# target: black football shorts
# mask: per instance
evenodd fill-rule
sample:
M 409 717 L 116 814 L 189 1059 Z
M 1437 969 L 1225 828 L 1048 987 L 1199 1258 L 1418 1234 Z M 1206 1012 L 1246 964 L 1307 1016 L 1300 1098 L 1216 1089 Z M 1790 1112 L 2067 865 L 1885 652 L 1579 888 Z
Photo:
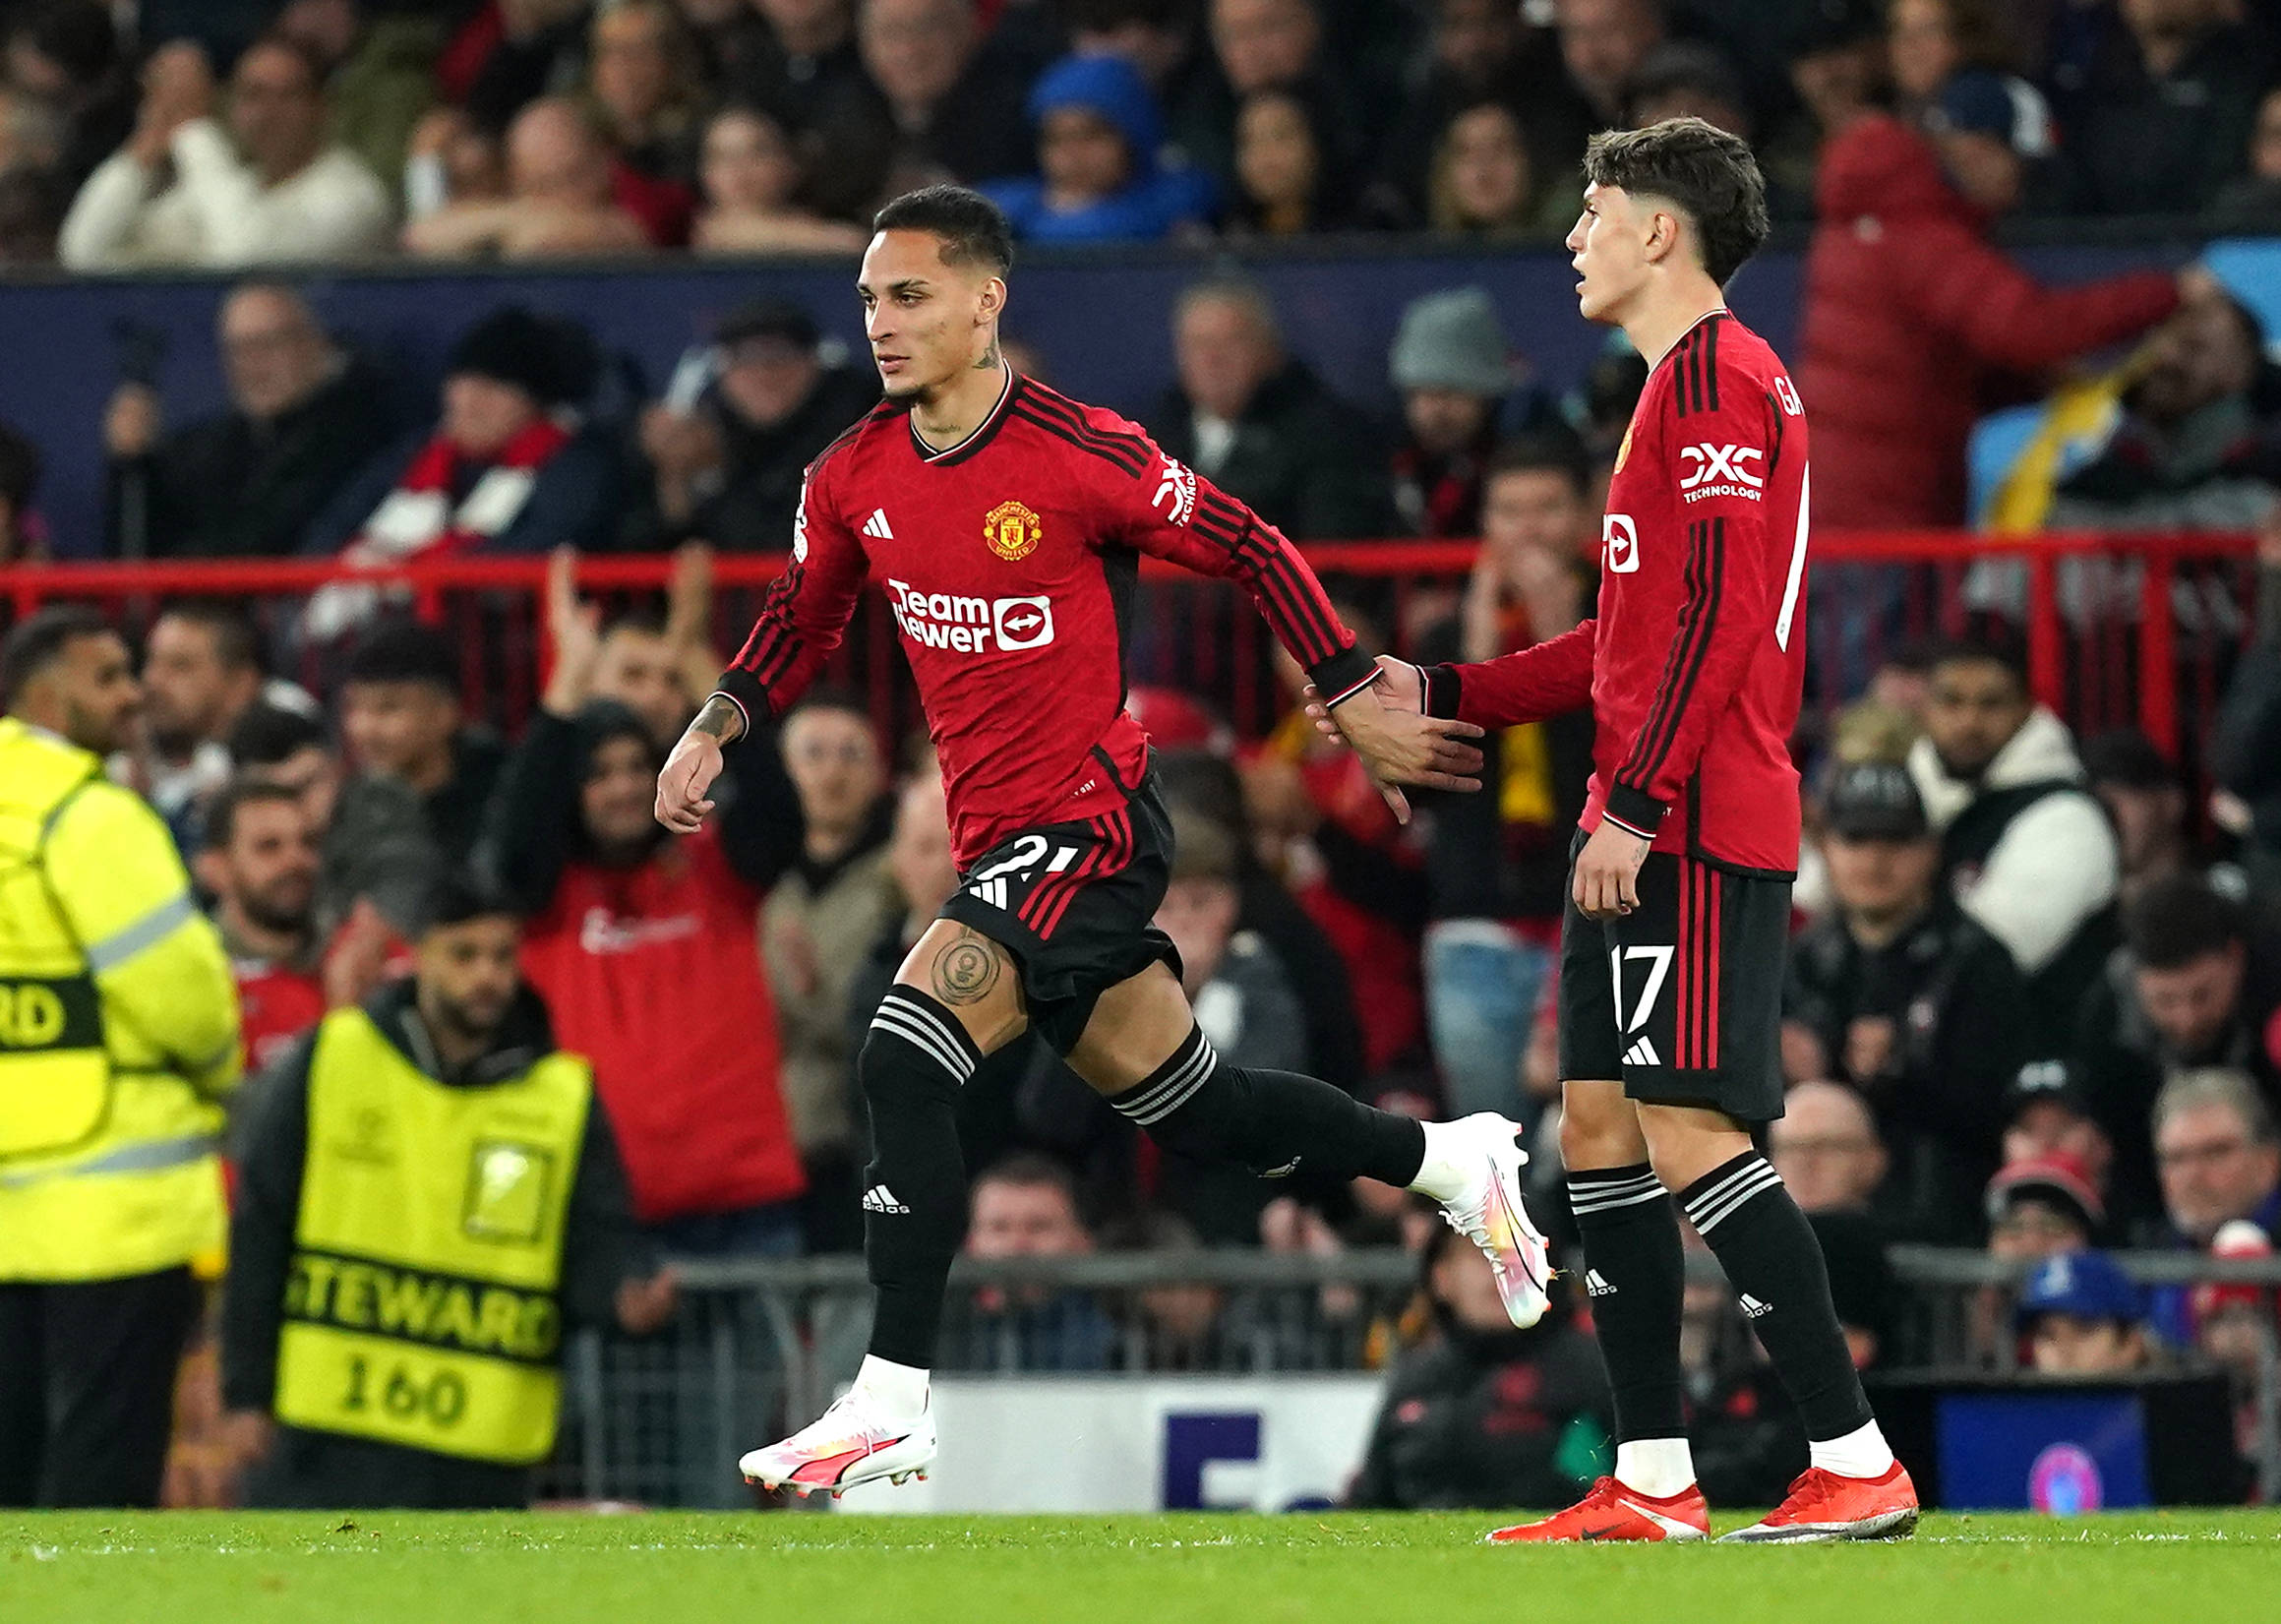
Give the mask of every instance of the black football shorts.
M 940 917 L 958 922 L 1005 947 L 1019 966 L 1030 1026 L 1064 1056 L 1076 1045 L 1102 992 L 1163 961 L 1178 976 L 1182 967 L 1174 944 L 1153 922 L 1169 883 L 1173 830 L 1153 770 L 1124 808 L 1090 818 L 1042 825 L 1021 831 L 990 850 L 962 873 L 959 888 L 944 904 Z
M 1739 872 L 1697 859 L 1659 851 L 1650 853 L 1638 876 L 1640 907 L 1631 915 L 1598 922 L 1580 913 L 1570 892 L 1563 920 L 1559 989 L 1559 1060 L 1562 1079 L 1622 1080 L 1627 1097 L 1646 1103 L 1711 1107 L 1744 1123 L 1769 1122 L 1784 1113 L 1778 1032 L 1789 930 L 1791 882 L 1784 878 Z M 1571 849 L 1571 867 L 1586 838 L 1580 831 Z

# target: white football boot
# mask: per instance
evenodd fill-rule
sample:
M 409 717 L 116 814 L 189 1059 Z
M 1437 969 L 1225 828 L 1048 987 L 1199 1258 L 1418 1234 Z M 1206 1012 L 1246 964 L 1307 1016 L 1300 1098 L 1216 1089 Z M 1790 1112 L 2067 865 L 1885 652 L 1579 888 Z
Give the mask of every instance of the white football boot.
M 1473 1173 L 1463 1191 L 1441 1200 L 1445 1222 L 1473 1241 L 1490 1261 L 1501 1299 L 1512 1323 L 1523 1330 L 1536 1325 L 1548 1308 L 1547 1289 L 1552 1274 L 1547 1238 L 1533 1226 L 1522 1202 L 1520 1174 L 1530 1158 L 1518 1146 L 1519 1125 L 1492 1113 L 1482 1113 L 1446 1125 L 1445 1131 L 1461 1132 L 1479 1142 L 1463 1159 L 1451 1156 L 1444 1159 Z
M 930 1407 L 914 1419 L 894 1419 L 885 1414 L 876 1398 L 853 1387 L 815 1420 L 779 1443 L 747 1453 L 738 1464 L 745 1478 L 770 1490 L 787 1487 L 803 1497 L 821 1491 L 836 1499 L 851 1487 L 882 1478 L 899 1484 L 913 1477 L 925 1479 L 937 1452 L 936 1430 Z

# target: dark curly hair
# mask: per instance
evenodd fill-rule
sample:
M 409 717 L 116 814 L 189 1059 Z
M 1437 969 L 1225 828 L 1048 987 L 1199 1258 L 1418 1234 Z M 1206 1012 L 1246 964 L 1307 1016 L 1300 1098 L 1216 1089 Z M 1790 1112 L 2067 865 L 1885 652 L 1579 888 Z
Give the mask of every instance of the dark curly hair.
M 1770 229 L 1763 175 L 1747 143 L 1695 117 L 1668 119 L 1640 129 L 1604 132 L 1591 139 L 1583 170 L 1588 183 L 1666 200 L 1683 211 L 1694 225 L 1704 269 L 1722 287 L 1765 241 Z

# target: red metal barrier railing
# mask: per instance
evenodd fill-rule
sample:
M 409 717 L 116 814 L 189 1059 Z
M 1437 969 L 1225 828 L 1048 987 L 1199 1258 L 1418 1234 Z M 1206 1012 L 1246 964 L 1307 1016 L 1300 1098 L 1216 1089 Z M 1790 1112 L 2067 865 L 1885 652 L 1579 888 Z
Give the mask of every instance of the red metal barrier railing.
M 1817 534 L 1808 623 L 1816 706 L 1826 710 L 1850 694 L 1897 639 L 1963 631 L 1980 615 L 1999 614 L 2022 627 L 2036 695 L 2084 729 L 2136 724 L 2169 752 L 2193 752 L 2251 616 L 2250 535 L 2065 532 L 2006 539 L 1944 531 Z M 137 627 L 171 598 L 223 596 L 245 600 L 285 645 L 301 598 L 344 578 L 380 588 L 460 638 L 470 693 L 501 721 L 517 724 L 535 697 L 546 639 L 539 616 L 547 564 L 543 557 L 451 559 L 352 573 L 324 559 L 73 564 L 0 569 L 0 602 L 16 619 L 52 600 L 95 602 Z M 1134 681 L 1171 683 L 1213 696 L 1246 734 L 1271 724 L 1280 704 L 1257 616 L 1224 587 L 1153 561 L 1143 561 L 1144 601 L 1134 619 Z M 1310 544 L 1305 554 L 1335 591 L 1378 619 L 1393 646 L 1409 646 L 1423 620 L 1449 607 L 1476 552 L 1471 543 L 1397 541 Z M 872 594 L 830 671 L 835 681 L 868 692 L 886 726 L 915 721 L 885 606 Z M 782 571 L 783 555 L 717 557 L 714 640 L 726 652 L 741 642 L 760 590 Z M 669 557 L 593 557 L 579 563 L 580 591 L 618 603 L 663 588 L 673 567 Z

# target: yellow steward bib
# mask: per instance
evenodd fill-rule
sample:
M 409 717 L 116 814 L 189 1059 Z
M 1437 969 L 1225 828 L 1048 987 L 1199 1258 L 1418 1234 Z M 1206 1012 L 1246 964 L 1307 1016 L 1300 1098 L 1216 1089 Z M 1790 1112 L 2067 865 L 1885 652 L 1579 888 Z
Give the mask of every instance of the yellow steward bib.
M 0 1158 L 52 1155 L 74 1149 L 96 1136 L 109 1113 L 113 1073 L 105 1049 L 101 1003 L 87 956 L 71 932 L 41 859 L 46 833 L 59 810 L 100 772 L 94 757 L 9 721 L 0 724 Z
M 330 1014 L 321 1027 L 310 1069 L 306 1169 L 280 1340 L 276 1412 L 289 1424 L 501 1465 L 543 1460 L 554 1443 L 560 1398 L 560 1280 L 565 1222 L 591 1098 L 591 1072 L 583 1060 L 553 1053 L 508 1083 L 450 1088 L 424 1074 L 386 1039 L 362 1009 Z

